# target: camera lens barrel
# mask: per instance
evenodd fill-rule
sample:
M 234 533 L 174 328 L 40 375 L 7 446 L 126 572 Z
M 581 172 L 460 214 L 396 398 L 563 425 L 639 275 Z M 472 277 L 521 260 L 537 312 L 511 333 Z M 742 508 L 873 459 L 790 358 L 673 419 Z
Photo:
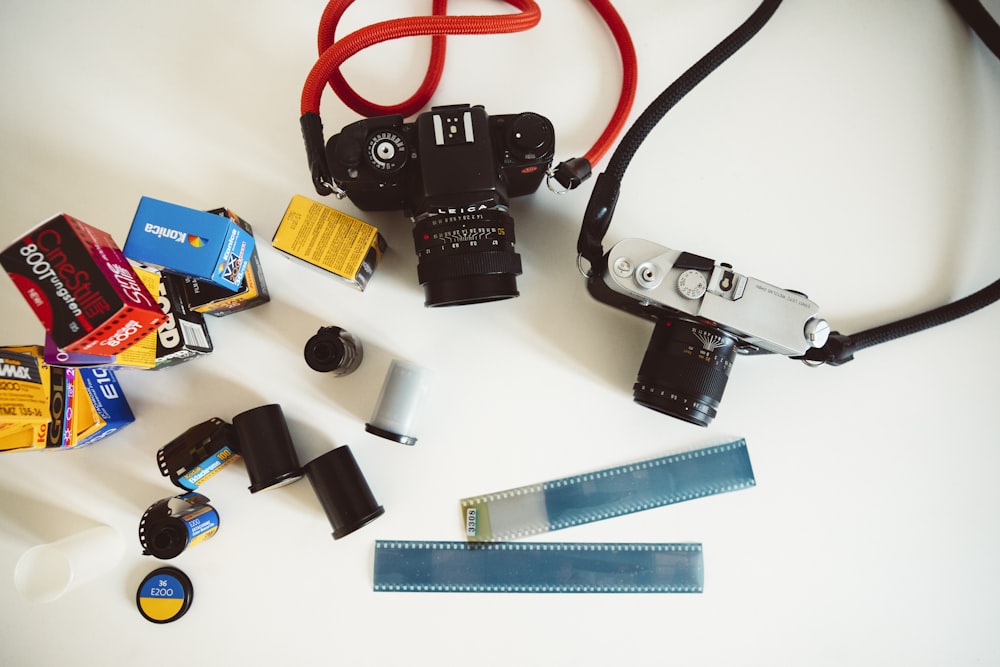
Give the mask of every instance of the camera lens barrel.
M 418 260 L 418 279 L 425 291 L 425 306 L 432 307 L 462 305 L 506 299 L 519 296 L 515 279 L 522 271 L 520 256 L 514 251 L 514 221 L 504 210 L 494 208 L 466 213 L 433 214 L 416 221 L 413 232 L 414 243 Z
M 668 318 L 656 323 L 633 389 L 634 400 L 639 404 L 696 425 L 707 426 L 715 417 L 728 380 L 737 349 L 737 338 L 718 327 L 677 318 Z

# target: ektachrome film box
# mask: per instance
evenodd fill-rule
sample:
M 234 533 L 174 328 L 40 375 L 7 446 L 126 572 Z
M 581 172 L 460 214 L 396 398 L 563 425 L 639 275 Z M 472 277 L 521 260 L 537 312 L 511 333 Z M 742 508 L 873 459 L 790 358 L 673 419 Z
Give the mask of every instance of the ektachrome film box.
M 38 225 L 0 253 L 0 262 L 58 347 L 65 350 L 107 356 L 117 354 L 137 343 L 163 321 L 163 315 L 155 299 L 144 286 L 110 235 L 67 214 L 61 214 Z
M 247 264 L 255 246 L 254 236 L 228 217 L 193 209 L 143 196 L 135 214 L 123 251 L 126 257 L 141 263 L 213 283 L 229 290 L 237 290 L 243 280 Z
M 272 239 L 272 245 L 278 250 L 335 274 L 360 291 L 366 288 L 386 248 L 386 243 L 375 227 L 358 219 L 299 195 L 294 195 Z
M 136 420 L 113 370 L 101 368 L 80 368 L 78 372 L 83 382 L 84 387 L 96 413 L 104 425 L 97 431 L 80 439 L 75 446 L 80 447 L 91 445 L 117 432 Z

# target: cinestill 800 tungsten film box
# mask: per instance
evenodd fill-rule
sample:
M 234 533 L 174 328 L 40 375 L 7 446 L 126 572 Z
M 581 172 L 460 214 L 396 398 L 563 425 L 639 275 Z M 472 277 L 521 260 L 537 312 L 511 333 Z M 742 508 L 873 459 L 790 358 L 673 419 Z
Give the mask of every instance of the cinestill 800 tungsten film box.
M 70 351 L 109 356 L 129 348 L 156 328 L 163 320 L 163 315 L 155 298 L 143 285 L 117 245 L 109 234 L 68 215 L 60 214 L 36 226 L 0 253 L 0 262 L 58 347 Z
M 233 291 L 238 290 L 244 277 L 247 263 L 255 247 L 254 236 L 228 217 L 194 209 L 142 196 L 123 249 L 125 257 L 157 268 L 207 281 Z
M 338 276 L 354 288 L 363 291 L 369 282 L 386 248 L 386 243 L 375 227 L 360 220 L 296 194 L 292 199 L 271 241 L 274 248 Z

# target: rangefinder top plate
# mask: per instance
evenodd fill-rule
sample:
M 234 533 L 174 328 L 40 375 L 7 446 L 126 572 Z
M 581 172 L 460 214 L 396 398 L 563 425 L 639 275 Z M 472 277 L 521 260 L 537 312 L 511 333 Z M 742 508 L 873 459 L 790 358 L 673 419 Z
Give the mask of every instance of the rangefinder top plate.
M 604 282 L 608 287 L 645 305 L 654 305 L 711 322 L 739 336 L 742 343 L 787 356 L 802 355 L 810 348 L 824 345 L 830 328 L 825 321 L 815 316 L 820 308 L 801 293 L 780 288 L 734 271 L 730 265 L 666 247 L 641 239 L 624 239 L 609 250 Z

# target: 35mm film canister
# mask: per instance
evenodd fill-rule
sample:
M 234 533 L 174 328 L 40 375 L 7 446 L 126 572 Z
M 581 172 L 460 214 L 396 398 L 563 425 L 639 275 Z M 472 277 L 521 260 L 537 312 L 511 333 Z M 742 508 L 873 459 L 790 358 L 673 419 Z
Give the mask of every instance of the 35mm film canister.
M 219 525 L 219 515 L 209 503 L 209 498 L 197 493 L 190 493 L 159 500 L 147 509 L 139 523 L 139 538 L 145 555 L 151 555 L 160 559 L 171 559 L 199 543 L 210 538 L 217 532 Z
M 355 531 L 383 514 L 385 509 L 378 504 L 349 447 L 345 445 L 336 448 L 316 458 L 305 466 L 305 473 L 333 528 L 333 539 L 339 539 Z
M 232 423 L 251 483 L 249 489 L 251 493 L 288 484 L 301 478 L 302 472 L 281 406 L 277 404 L 270 404 L 246 411 L 235 416 Z
M 413 434 L 428 385 L 429 375 L 427 370 L 409 362 L 395 358 L 391 363 L 371 418 L 365 427 L 367 432 L 407 445 L 414 445 L 418 439 Z
M 310 368 L 319 372 L 328 372 L 335 376 L 341 376 L 349 374 L 358 368 L 363 358 L 363 347 L 360 340 L 348 331 L 336 326 L 322 327 L 307 342 L 304 349 L 304 357 Z

